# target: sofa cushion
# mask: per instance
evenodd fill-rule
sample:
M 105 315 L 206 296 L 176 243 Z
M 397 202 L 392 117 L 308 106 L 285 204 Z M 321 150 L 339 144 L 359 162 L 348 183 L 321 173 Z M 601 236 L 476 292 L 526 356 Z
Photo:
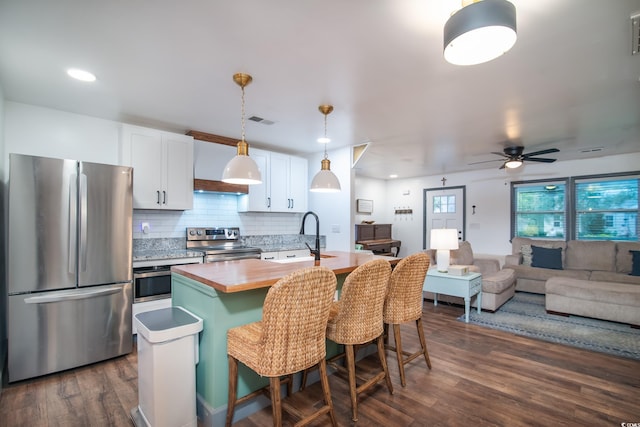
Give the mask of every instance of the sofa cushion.
M 532 259 L 531 266 L 534 267 L 546 268 L 550 269 L 561 270 L 563 269 L 562 264 L 562 248 L 549 248 L 539 247 L 532 244 Z
M 472 265 L 474 262 L 474 257 L 470 242 L 465 241 L 459 241 L 459 249 L 450 251 L 450 264 L 457 265 Z
M 551 294 L 560 295 L 578 300 L 590 300 L 605 303 L 640 307 L 640 290 L 635 286 L 627 284 L 604 282 L 588 280 L 586 281 L 567 278 L 554 277 L 546 282 L 546 291 L 547 297 Z
M 627 273 L 621 273 L 601 271 L 593 271 L 589 277 L 589 280 L 597 281 L 610 282 L 633 284 L 640 285 L 640 276 L 634 276 Z
M 611 241 L 581 241 L 573 240 L 568 242 L 567 247 L 565 261 L 566 259 L 565 267 L 569 269 L 584 270 L 615 271 L 616 253 L 616 243 Z
M 503 292 L 514 285 L 515 281 L 515 272 L 511 269 L 506 268 L 491 274 L 483 275 L 482 280 L 482 291 L 484 292 L 496 294 Z
M 630 273 L 632 270 L 632 256 L 630 251 L 640 251 L 640 242 L 617 242 L 616 267 L 616 271 L 619 273 Z
M 517 279 L 525 279 L 541 281 L 545 281 L 554 276 L 567 277 L 584 280 L 588 280 L 590 276 L 590 272 L 581 270 L 560 270 L 540 268 L 520 265 L 509 265 L 508 268 L 515 270 Z
M 640 276 L 640 251 L 629 251 L 632 255 L 632 269 L 630 273 L 630 275 L 635 276 Z
M 565 265 L 565 250 L 567 246 L 565 240 L 550 240 L 534 239 L 519 237 L 514 237 L 512 240 L 512 255 L 523 255 L 522 248 L 524 245 L 527 252 L 527 245 L 529 246 L 534 245 L 539 247 L 552 248 L 562 248 L 563 250 L 562 256 L 563 260 L 563 265 Z

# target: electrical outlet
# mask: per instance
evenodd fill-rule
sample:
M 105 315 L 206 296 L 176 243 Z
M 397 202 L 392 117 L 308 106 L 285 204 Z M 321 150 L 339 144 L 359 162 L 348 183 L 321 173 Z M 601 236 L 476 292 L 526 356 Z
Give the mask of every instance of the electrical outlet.
M 144 221 L 141 225 L 141 229 L 143 234 L 147 234 L 149 233 L 150 227 L 149 223 L 145 222 Z

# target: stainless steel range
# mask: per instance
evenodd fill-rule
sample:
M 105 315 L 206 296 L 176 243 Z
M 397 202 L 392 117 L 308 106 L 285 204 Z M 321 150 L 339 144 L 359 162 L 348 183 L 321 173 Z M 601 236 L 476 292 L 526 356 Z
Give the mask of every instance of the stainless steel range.
M 238 227 L 231 227 L 227 228 L 215 227 L 210 228 L 202 227 L 187 227 L 186 232 L 187 240 L 186 245 L 187 249 L 200 250 L 204 252 L 204 262 L 206 263 L 244 259 L 259 259 L 261 255 L 261 251 L 259 248 L 246 246 L 240 241 L 240 232 Z

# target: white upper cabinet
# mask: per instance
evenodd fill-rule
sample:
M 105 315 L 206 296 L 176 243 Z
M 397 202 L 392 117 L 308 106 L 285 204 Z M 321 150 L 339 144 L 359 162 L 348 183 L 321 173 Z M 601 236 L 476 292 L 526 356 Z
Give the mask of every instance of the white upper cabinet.
M 238 200 L 238 211 L 243 212 L 305 212 L 307 208 L 307 193 L 308 189 L 307 160 L 303 158 L 257 149 L 250 149 L 249 154 L 257 164 L 262 174 L 262 184 L 249 186 L 249 194 L 241 196 Z
M 184 210 L 193 208 L 193 137 L 130 125 L 123 125 L 121 137 L 121 164 L 134 167 L 133 208 L 138 209 L 153 209 Z

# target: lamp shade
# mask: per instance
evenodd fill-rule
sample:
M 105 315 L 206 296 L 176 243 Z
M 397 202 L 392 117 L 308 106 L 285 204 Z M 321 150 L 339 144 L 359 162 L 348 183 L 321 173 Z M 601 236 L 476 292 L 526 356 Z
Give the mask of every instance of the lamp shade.
M 329 167 L 330 161 L 327 159 L 323 159 L 321 165 L 321 169 L 314 177 L 312 181 L 310 191 L 313 192 L 340 192 L 341 190 L 340 184 L 338 179 L 335 174 L 331 171 Z
M 222 181 L 227 183 L 247 185 L 260 184 L 262 181 L 260 171 L 256 163 L 248 154 L 246 147 L 247 143 L 244 143 L 244 147 L 241 148 L 243 141 L 238 142 L 238 154 L 228 162 L 224 169 L 222 177 Z
M 453 250 L 458 249 L 458 233 L 457 229 L 432 229 L 431 234 L 430 245 L 431 249 L 442 250 Z
M 507 0 L 480 0 L 466 6 L 453 14 L 446 23 L 444 29 L 444 58 L 449 62 L 456 65 L 469 65 L 478 64 L 492 60 L 503 54 L 512 48 L 517 39 L 516 16 L 515 6 Z

